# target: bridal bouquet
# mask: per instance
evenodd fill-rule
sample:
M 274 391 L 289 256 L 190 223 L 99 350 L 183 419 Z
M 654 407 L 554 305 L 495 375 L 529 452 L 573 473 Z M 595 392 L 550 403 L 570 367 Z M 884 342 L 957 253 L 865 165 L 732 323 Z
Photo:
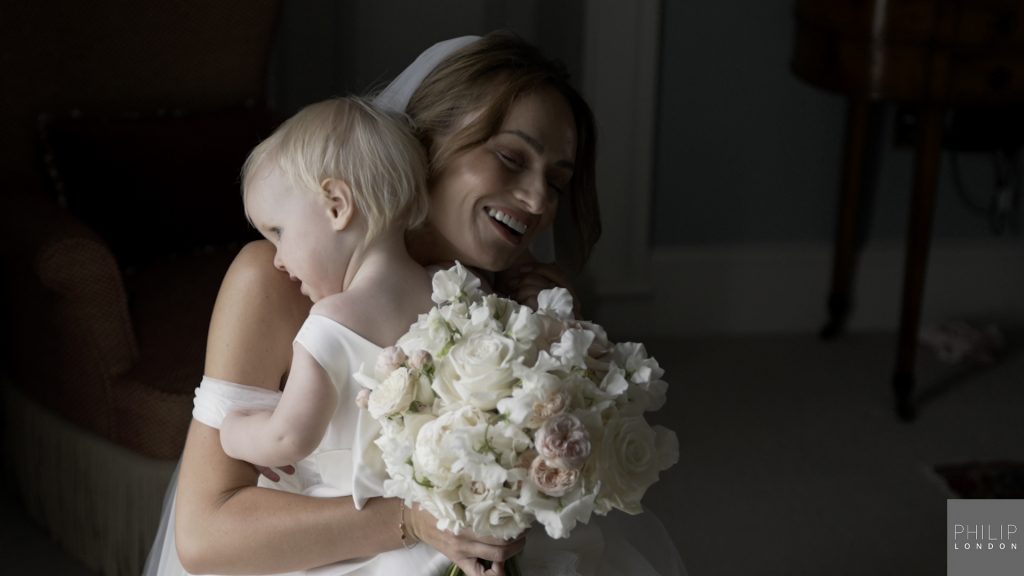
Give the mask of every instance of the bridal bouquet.
M 377 442 L 390 478 L 384 482 L 385 494 L 419 504 L 438 519 L 438 528 L 457 532 L 466 526 L 479 535 L 512 538 L 537 521 L 552 538 L 566 538 L 578 522 L 587 522 L 592 513 L 607 514 L 613 507 L 632 514 L 641 513 L 641 499 L 647 489 L 679 458 L 675 433 L 647 423 L 643 413 L 663 406 L 667 386 L 657 361 L 647 355 L 642 343 L 611 343 L 600 325 L 573 319 L 571 295 L 561 287 L 539 293 L 537 310 L 482 291 L 479 280 L 458 263 L 433 277 L 433 300 L 437 305 L 423 315 L 397 343 L 380 354 L 372 376 L 358 376 L 366 388 L 360 401 L 383 428 Z

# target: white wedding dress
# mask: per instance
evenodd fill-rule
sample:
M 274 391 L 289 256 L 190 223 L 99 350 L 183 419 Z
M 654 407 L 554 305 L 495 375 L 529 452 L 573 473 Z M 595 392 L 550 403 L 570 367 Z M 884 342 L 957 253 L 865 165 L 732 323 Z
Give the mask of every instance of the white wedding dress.
M 296 473 L 275 484 L 261 477 L 259 485 L 321 497 L 352 495 L 358 509 L 367 499 L 380 495 L 385 473 L 374 439 L 379 429 L 375 421 L 356 405 L 355 398 L 360 387 L 350 376 L 362 366 L 374 366 L 380 348 L 347 328 L 323 316 L 310 315 L 296 338 L 328 372 L 339 393 L 339 405 L 322 443 L 314 453 L 296 465 Z M 588 525 L 578 525 L 568 539 L 552 540 L 539 528 L 528 534 L 526 548 L 517 560 L 522 573 L 533 576 L 578 575 L 587 576 L 679 576 L 686 573 L 678 552 L 658 519 L 649 511 L 634 517 L 615 511 L 606 517 L 594 516 Z M 398 549 L 370 558 L 347 561 L 296 574 L 370 576 L 418 575 L 431 576 L 441 573 L 450 563 L 446 557 L 422 542 L 411 549 Z M 195 418 L 217 428 L 224 414 L 238 409 L 271 409 L 281 393 L 205 378 L 197 393 Z M 143 576 L 182 576 L 187 574 L 178 561 L 174 543 L 173 512 L 177 475 L 168 488 L 161 525 Z

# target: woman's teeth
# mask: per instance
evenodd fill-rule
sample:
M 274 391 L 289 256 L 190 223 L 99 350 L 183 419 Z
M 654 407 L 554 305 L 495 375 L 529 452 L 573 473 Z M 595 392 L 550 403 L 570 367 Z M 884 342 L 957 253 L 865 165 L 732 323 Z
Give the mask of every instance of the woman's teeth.
M 517 233 L 521 235 L 527 231 L 527 225 L 517 220 L 508 214 L 500 210 L 490 208 L 488 211 L 489 216 L 493 219 L 505 225 Z

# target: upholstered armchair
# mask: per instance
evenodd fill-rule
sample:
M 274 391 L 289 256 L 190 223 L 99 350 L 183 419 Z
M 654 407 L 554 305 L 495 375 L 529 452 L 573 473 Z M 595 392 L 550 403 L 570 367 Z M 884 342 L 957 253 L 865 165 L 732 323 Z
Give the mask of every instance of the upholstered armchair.
M 49 0 L 6 9 L 0 24 L 4 62 L 12 67 L 1 113 L 6 127 L 0 153 L 12 170 L 0 183 L 3 200 L 3 319 L 5 347 L 0 370 L 4 394 L 4 455 L 30 515 L 83 564 L 106 575 L 139 574 L 156 530 L 165 488 L 182 449 L 191 413 L 192 393 L 202 374 L 207 326 L 221 278 L 240 246 L 255 237 L 242 212 L 238 176 L 245 155 L 275 125 L 264 99 L 270 48 L 278 12 L 277 0 L 192 0 L 160 3 L 111 0 L 85 2 Z

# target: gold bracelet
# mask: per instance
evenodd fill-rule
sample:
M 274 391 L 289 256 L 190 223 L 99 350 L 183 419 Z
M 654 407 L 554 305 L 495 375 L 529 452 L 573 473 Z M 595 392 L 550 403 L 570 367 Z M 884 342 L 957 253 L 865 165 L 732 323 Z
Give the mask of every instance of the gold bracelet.
M 405 515 L 406 507 L 403 499 L 400 502 L 400 516 L 399 527 L 403 546 L 408 550 L 412 549 L 419 543 L 418 539 L 408 533 L 407 528 L 407 524 L 405 520 Z

